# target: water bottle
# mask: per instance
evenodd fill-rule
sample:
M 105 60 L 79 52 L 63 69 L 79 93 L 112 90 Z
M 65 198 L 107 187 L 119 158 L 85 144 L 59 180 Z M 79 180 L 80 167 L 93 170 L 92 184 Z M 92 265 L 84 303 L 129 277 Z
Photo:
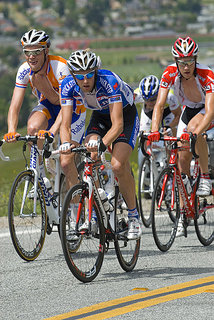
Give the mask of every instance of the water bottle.
M 47 177 L 43 177 L 43 180 L 47 189 L 50 194 L 53 194 L 53 191 L 52 186 L 48 178 Z
M 187 194 L 191 194 L 192 189 L 191 186 L 189 178 L 186 174 L 182 173 L 181 176 L 185 187 L 187 192 Z
M 103 188 L 98 188 L 98 191 L 102 202 L 104 207 L 105 211 L 108 212 L 110 208 L 110 204 L 107 197 L 105 190 L 101 189 Z
M 102 202 L 106 213 L 109 211 L 110 205 L 109 201 L 108 200 L 107 196 L 105 192 L 106 191 L 101 188 L 98 188 L 98 191 Z M 108 225 L 108 221 L 107 214 L 103 214 L 102 212 L 103 224 L 104 222 L 104 226 L 106 229 Z
M 115 194 L 114 179 L 114 175 L 112 170 L 110 169 L 107 170 L 108 178 L 108 179 L 105 185 L 105 191 L 109 200 L 113 198 Z

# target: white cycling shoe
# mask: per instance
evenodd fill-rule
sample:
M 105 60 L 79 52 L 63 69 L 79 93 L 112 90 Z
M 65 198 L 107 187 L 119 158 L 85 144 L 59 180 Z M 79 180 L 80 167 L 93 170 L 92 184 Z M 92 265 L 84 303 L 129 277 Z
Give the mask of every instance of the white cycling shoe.
M 199 196 L 206 196 L 210 195 L 210 194 L 212 190 L 212 183 L 211 179 L 207 179 L 201 178 L 199 184 L 198 189 L 196 193 Z
M 135 218 L 129 218 L 128 223 L 128 231 L 127 238 L 130 240 L 136 240 L 140 238 L 142 233 L 142 224 L 139 219 Z

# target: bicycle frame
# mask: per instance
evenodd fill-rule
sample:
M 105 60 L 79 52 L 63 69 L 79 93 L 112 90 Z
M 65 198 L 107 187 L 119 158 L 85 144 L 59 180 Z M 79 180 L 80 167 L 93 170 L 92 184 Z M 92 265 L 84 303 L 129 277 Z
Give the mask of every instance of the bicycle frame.
M 53 195 L 48 191 L 43 179 L 44 178 L 41 173 L 40 171 L 39 164 L 39 157 L 40 153 L 36 144 L 36 142 L 33 142 L 30 152 L 30 165 L 26 168 L 32 171 L 34 176 L 34 195 L 33 199 L 34 203 L 33 212 L 30 216 L 35 217 L 37 216 L 36 211 L 37 194 L 38 186 L 38 181 L 40 184 L 43 192 L 46 208 L 49 221 L 50 224 L 59 224 L 59 219 L 57 205 L 54 201 L 59 194 L 60 172 L 60 167 L 59 160 L 56 158 L 59 158 L 59 155 L 51 156 L 56 159 L 57 159 L 56 168 L 56 174 L 55 178 L 54 191 Z M 23 215 L 23 211 L 25 200 L 27 196 L 27 192 L 29 183 L 29 181 L 26 181 L 23 195 L 21 207 L 20 212 L 20 217 L 23 217 L 27 215 Z M 22 140 L 21 138 L 17 140 Z
M 85 161 L 84 174 L 83 181 L 88 185 L 89 199 L 88 203 L 89 217 L 89 223 L 91 220 L 92 214 L 93 200 L 93 196 L 98 201 L 101 211 L 104 227 L 107 228 L 108 224 L 108 219 L 100 197 L 96 186 L 97 174 L 96 170 L 95 163 L 91 161 L 86 157 Z M 80 201 L 77 214 L 77 226 L 78 224 L 80 219 L 80 215 L 82 208 L 82 202 Z M 102 180 L 98 182 L 101 182 L 101 186 L 103 186 L 103 182 Z M 99 178 L 103 175 L 98 174 Z M 102 170 L 99 167 L 98 170 Z
M 193 176 L 192 191 L 190 196 L 188 196 L 187 192 L 182 179 L 180 171 L 177 166 L 177 159 L 178 149 L 177 144 L 178 143 L 174 142 L 172 147 L 171 152 L 169 163 L 169 167 L 170 166 L 174 168 L 174 174 L 172 184 L 171 208 L 171 210 L 173 210 L 175 201 L 174 202 L 175 192 L 175 182 L 176 180 L 178 186 L 180 195 L 183 202 L 185 213 L 186 218 L 196 219 L 195 218 L 196 213 L 195 210 L 195 204 L 196 198 L 197 184 L 200 172 L 200 167 L 199 162 L 197 158 L 195 158 L 195 162 L 193 172 Z M 158 204 L 159 209 L 160 207 L 164 197 L 165 187 L 167 180 L 168 176 L 167 174 L 164 178 L 160 198 Z M 206 208 L 205 206 L 202 211 L 201 209 L 198 214 L 202 214 Z M 179 147 L 179 150 L 186 150 L 188 147 L 187 148 L 183 147 Z M 209 208 L 214 207 L 214 204 L 213 206 L 209 206 Z

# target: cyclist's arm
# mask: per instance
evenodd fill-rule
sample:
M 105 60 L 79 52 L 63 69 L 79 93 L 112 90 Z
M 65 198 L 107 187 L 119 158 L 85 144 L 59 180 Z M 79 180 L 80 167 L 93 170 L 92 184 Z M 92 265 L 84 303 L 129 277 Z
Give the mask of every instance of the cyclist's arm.
M 155 105 L 154 107 L 152 119 L 152 131 L 154 132 L 159 130 L 159 127 L 162 119 L 164 108 L 166 102 L 169 89 L 164 88 L 160 87 L 158 94 L 157 100 Z
M 123 131 L 123 107 L 122 102 L 115 102 L 109 105 L 110 115 L 112 125 L 110 129 L 103 138 L 103 143 L 107 146 L 111 144 Z
M 61 109 L 54 123 L 49 130 L 50 132 L 54 134 L 54 136 L 58 133 L 62 120 L 62 111 Z
M 214 121 L 214 92 L 210 93 L 206 93 L 205 104 L 205 113 L 203 119 L 199 124 L 193 133 L 197 134 L 198 135 L 205 131 L 206 131 L 210 124 L 213 119 Z
M 72 121 L 73 107 L 70 105 L 63 105 L 61 109 L 61 115 L 62 119 L 60 129 L 60 136 L 61 142 L 62 144 L 66 142 L 71 142 L 71 125 Z
M 8 113 L 8 120 L 7 118 L 8 124 L 8 132 L 16 132 L 16 131 L 18 124 L 18 120 L 20 111 L 24 98 L 25 92 L 25 88 L 23 88 L 15 87 L 14 89 L 12 98 Z
M 181 108 L 180 106 L 174 110 L 170 111 L 174 114 L 174 119 L 172 121 L 170 125 L 170 126 L 173 130 L 178 124 L 180 118 L 181 112 Z

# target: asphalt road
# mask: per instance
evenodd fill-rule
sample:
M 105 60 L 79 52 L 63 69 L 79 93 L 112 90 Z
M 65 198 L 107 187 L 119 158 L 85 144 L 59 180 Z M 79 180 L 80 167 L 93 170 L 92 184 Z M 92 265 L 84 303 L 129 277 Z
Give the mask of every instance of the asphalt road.
M 125 273 L 118 264 L 115 253 L 113 249 L 106 254 L 100 274 L 92 283 L 84 284 L 75 279 L 69 270 L 63 256 L 58 234 L 54 233 L 46 237 L 46 241 L 42 252 L 36 261 L 28 263 L 23 261 L 16 253 L 9 236 L 6 223 L 1 223 L 0 234 L 0 320 L 30 320 L 41 320 L 103 302 L 128 296 L 132 298 L 139 293 L 149 292 L 161 288 L 167 288 L 172 285 L 181 284 L 188 281 L 214 276 L 214 244 L 208 247 L 203 247 L 198 240 L 194 231 L 194 227 L 188 227 L 188 238 L 177 238 L 169 252 L 163 254 L 156 247 L 150 229 L 145 229 L 142 238 L 140 256 L 134 272 Z M 189 297 L 180 298 L 176 296 L 173 300 L 142 308 L 136 311 L 131 311 L 131 306 L 127 307 L 125 314 L 117 315 L 113 319 L 159 320 L 178 319 L 192 320 L 197 319 L 210 320 L 214 319 L 214 284 L 210 289 L 198 294 L 193 290 Z M 113 318 L 114 312 L 110 313 L 107 318 Z M 95 315 L 87 319 L 98 319 Z M 70 318 L 66 315 L 63 319 Z M 75 317 L 71 319 L 80 319 Z

